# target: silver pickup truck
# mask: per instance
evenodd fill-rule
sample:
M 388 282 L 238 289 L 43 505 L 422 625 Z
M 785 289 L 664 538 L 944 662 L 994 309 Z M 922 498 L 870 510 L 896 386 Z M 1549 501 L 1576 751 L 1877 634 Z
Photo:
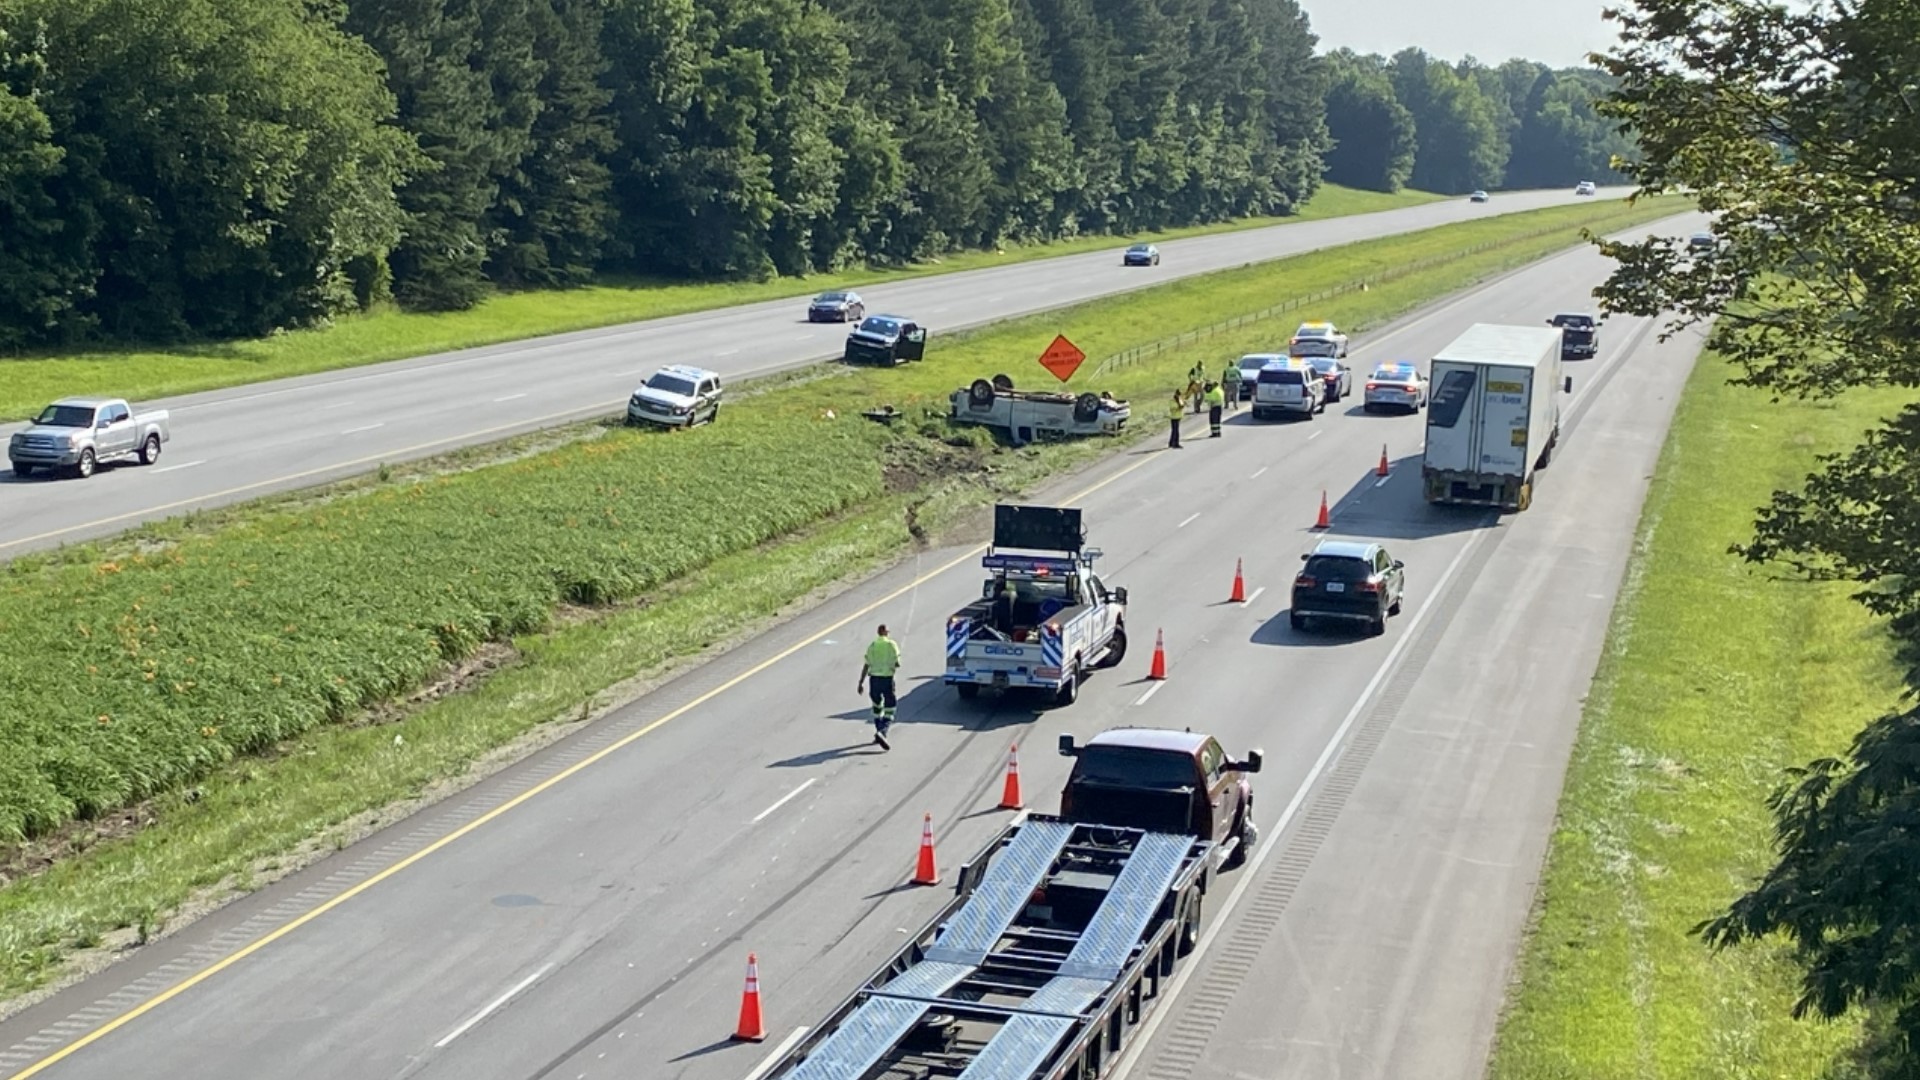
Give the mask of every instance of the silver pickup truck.
M 94 474 L 98 463 L 136 456 L 143 465 L 157 462 L 163 445 L 170 437 L 166 409 L 135 414 L 125 400 L 112 398 L 66 398 L 47 406 L 27 429 L 11 436 L 7 453 L 16 476 L 25 477 L 40 469 L 70 469 L 83 479 Z

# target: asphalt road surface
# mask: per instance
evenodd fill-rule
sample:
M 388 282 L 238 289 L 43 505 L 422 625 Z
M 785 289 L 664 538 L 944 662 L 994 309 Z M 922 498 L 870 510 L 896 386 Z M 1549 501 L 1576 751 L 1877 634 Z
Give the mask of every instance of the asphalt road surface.
M 1265 748 L 1255 808 L 1268 841 L 1252 867 L 1223 876 L 1211 898 L 1204 982 L 1168 1003 L 1136 1076 L 1475 1076 L 1524 916 L 1576 714 L 1689 350 L 1654 346 L 1647 321 L 1616 317 L 1604 327 L 1599 358 L 1574 364 L 1566 437 L 1528 512 L 1516 516 L 1426 507 L 1417 490 L 1422 418 L 1365 416 L 1351 401 L 1314 420 L 1254 425 L 1241 413 L 1215 442 L 1194 422 L 1182 452 L 1144 444 L 1034 499 L 1084 506 L 1106 581 L 1130 588 L 1133 649 L 1119 668 L 1094 674 L 1073 707 L 1046 710 L 1021 700 L 962 702 L 940 683 L 945 614 L 979 595 L 978 548 L 931 551 L 730 652 L 480 786 L 214 915 L 0 1025 L 0 1077 L 193 1076 L 198 1080 L 422 1078 L 740 1080 L 769 1048 L 729 1044 L 748 951 L 757 952 L 772 1042 L 819 1020 L 950 895 L 909 885 L 923 811 L 934 815 L 941 866 L 949 875 L 1009 818 L 995 808 L 1009 744 L 1018 744 L 1028 804 L 1049 811 L 1068 764 L 1050 749 L 1062 730 L 1084 737 L 1116 724 L 1210 728 L 1233 753 Z M 1287 592 L 1324 487 L 1333 497 L 1333 535 L 1379 538 L 1409 567 L 1407 606 L 1382 638 L 1296 633 L 1286 625 Z M 1586 249 L 1533 266 L 1356 343 L 1353 365 L 1435 351 L 1476 320 L 1530 324 L 1584 300 L 1606 265 Z M 904 694 L 891 754 L 876 751 L 855 682 L 864 643 L 883 620 L 905 644 Z M 1170 680 L 1144 682 L 1155 629 L 1166 635 Z M 1246 561 L 1248 602 L 1226 602 L 1236 558 Z M 1384 443 L 1394 466 L 1384 482 L 1371 475 Z M 1237 964 L 1238 984 L 1212 982 Z
M 172 437 L 155 466 L 116 463 L 84 483 L 66 476 L 20 477 L 0 471 L 0 560 L 36 549 L 114 533 L 145 521 L 347 477 L 376 467 L 620 410 L 633 389 L 662 364 L 690 362 L 738 379 L 839 355 L 848 327 L 805 322 L 805 300 L 798 297 L 136 404 L 171 410 Z M 1161 267 L 1128 269 L 1120 265 L 1121 240 L 1105 251 L 862 288 L 869 312 L 901 314 L 930 327 L 935 351 L 942 333 L 1186 277 L 1423 228 L 1579 201 L 1570 191 L 1506 193 L 1481 206 L 1453 199 L 1411 208 L 1165 242 Z M 1603 189 L 1600 198 L 1622 198 L 1629 189 Z M 21 425 L 0 426 L 2 439 Z

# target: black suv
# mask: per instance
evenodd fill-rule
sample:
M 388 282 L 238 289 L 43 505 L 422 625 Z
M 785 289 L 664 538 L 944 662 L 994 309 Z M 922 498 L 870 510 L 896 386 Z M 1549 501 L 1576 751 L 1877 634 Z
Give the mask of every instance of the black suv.
M 1372 635 L 1384 634 L 1388 617 L 1400 613 L 1404 594 L 1404 566 L 1377 543 L 1324 540 L 1310 553 L 1302 556 L 1305 565 L 1292 586 L 1290 625 L 1297 630 L 1305 629 L 1309 619 L 1331 619 L 1366 622 Z
M 1547 325 L 1559 328 L 1562 332 L 1562 359 L 1592 358 L 1597 352 L 1597 331 L 1602 322 L 1593 315 L 1588 313 L 1560 313 L 1547 320 Z

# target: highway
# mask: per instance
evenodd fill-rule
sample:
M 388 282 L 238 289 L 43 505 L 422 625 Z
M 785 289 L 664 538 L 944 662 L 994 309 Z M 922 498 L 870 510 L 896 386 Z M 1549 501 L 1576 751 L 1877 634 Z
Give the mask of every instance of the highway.
M 1116 724 L 1210 728 L 1232 752 L 1266 750 L 1255 806 L 1266 839 L 1253 864 L 1216 884 L 1198 982 L 1170 1004 L 1130 1074 L 1141 1077 L 1477 1076 L 1553 812 L 1567 746 L 1692 344 L 1655 345 L 1649 321 L 1615 317 L 1603 329 L 1599 357 L 1574 364 L 1566 436 L 1528 512 L 1512 517 L 1426 507 L 1417 492 L 1421 419 L 1365 416 L 1353 402 L 1312 421 L 1254 425 L 1240 414 L 1217 442 L 1192 423 L 1184 452 L 1136 447 L 1031 499 L 1082 505 L 1109 584 L 1129 587 L 1134 648 L 1121 668 L 1094 674 L 1072 708 L 1039 710 L 1023 700 L 963 702 L 940 684 L 945 614 L 979 595 L 978 548 L 930 550 L 701 667 L 485 783 L 209 917 L 0 1025 L 0 1078 L 419 1078 L 741 1080 L 772 1046 L 729 1045 L 747 952 L 757 952 L 772 1043 L 823 1016 L 949 894 L 908 886 L 923 811 L 934 815 L 942 867 L 949 875 L 1010 816 L 995 809 L 1008 746 L 1017 742 L 1029 805 L 1048 810 L 1068 764 L 1050 750 L 1062 730 L 1085 737 Z M 1334 500 L 1332 534 L 1380 539 L 1409 567 L 1407 607 L 1380 639 L 1292 632 L 1285 599 L 1324 487 Z M 1537 323 L 1557 309 L 1584 306 L 1606 263 L 1585 248 L 1528 268 L 1355 342 L 1353 365 L 1435 351 L 1473 321 Z M 861 650 L 880 621 L 905 642 L 904 696 L 890 754 L 874 749 L 855 682 Z M 1154 630 L 1166 632 L 1171 678 L 1144 681 Z M 1246 560 L 1248 602 L 1227 603 L 1235 559 Z M 1394 468 L 1384 482 L 1371 475 L 1384 443 Z M 1684 236 L 1691 218 L 1657 227 Z
M 0 470 L 0 557 L 114 533 L 147 521 L 346 477 L 378 467 L 620 410 L 631 391 L 661 364 L 695 363 L 737 380 L 839 355 L 848 327 L 806 323 L 804 298 L 735 307 L 135 404 L 171 410 L 172 438 L 152 468 L 128 462 L 104 468 L 89 481 L 43 475 L 24 479 Z M 861 288 L 871 314 L 900 314 L 931 328 L 930 350 L 947 332 L 1196 275 L 1419 229 L 1580 201 L 1567 191 L 1500 193 L 1489 205 L 1450 200 L 1410 208 L 1168 241 L 1159 268 L 1122 268 L 1119 239 L 1113 249 Z M 1629 188 L 1601 190 L 1602 199 L 1625 197 Z M 21 426 L 0 426 L 0 439 Z

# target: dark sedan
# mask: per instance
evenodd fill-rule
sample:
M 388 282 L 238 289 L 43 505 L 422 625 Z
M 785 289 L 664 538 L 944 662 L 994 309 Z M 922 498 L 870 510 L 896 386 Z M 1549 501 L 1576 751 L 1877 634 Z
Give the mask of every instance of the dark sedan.
M 1352 373 L 1349 367 L 1335 357 L 1309 357 L 1306 361 L 1325 381 L 1325 401 L 1330 404 L 1338 402 L 1352 392 Z
M 820 294 L 811 301 L 808 311 L 809 322 L 857 322 L 865 316 L 865 308 L 862 299 L 855 291 L 831 291 Z
M 1128 248 L 1123 257 L 1123 265 L 1128 266 L 1156 266 L 1160 264 L 1160 254 L 1157 248 L 1151 244 L 1137 244 Z

